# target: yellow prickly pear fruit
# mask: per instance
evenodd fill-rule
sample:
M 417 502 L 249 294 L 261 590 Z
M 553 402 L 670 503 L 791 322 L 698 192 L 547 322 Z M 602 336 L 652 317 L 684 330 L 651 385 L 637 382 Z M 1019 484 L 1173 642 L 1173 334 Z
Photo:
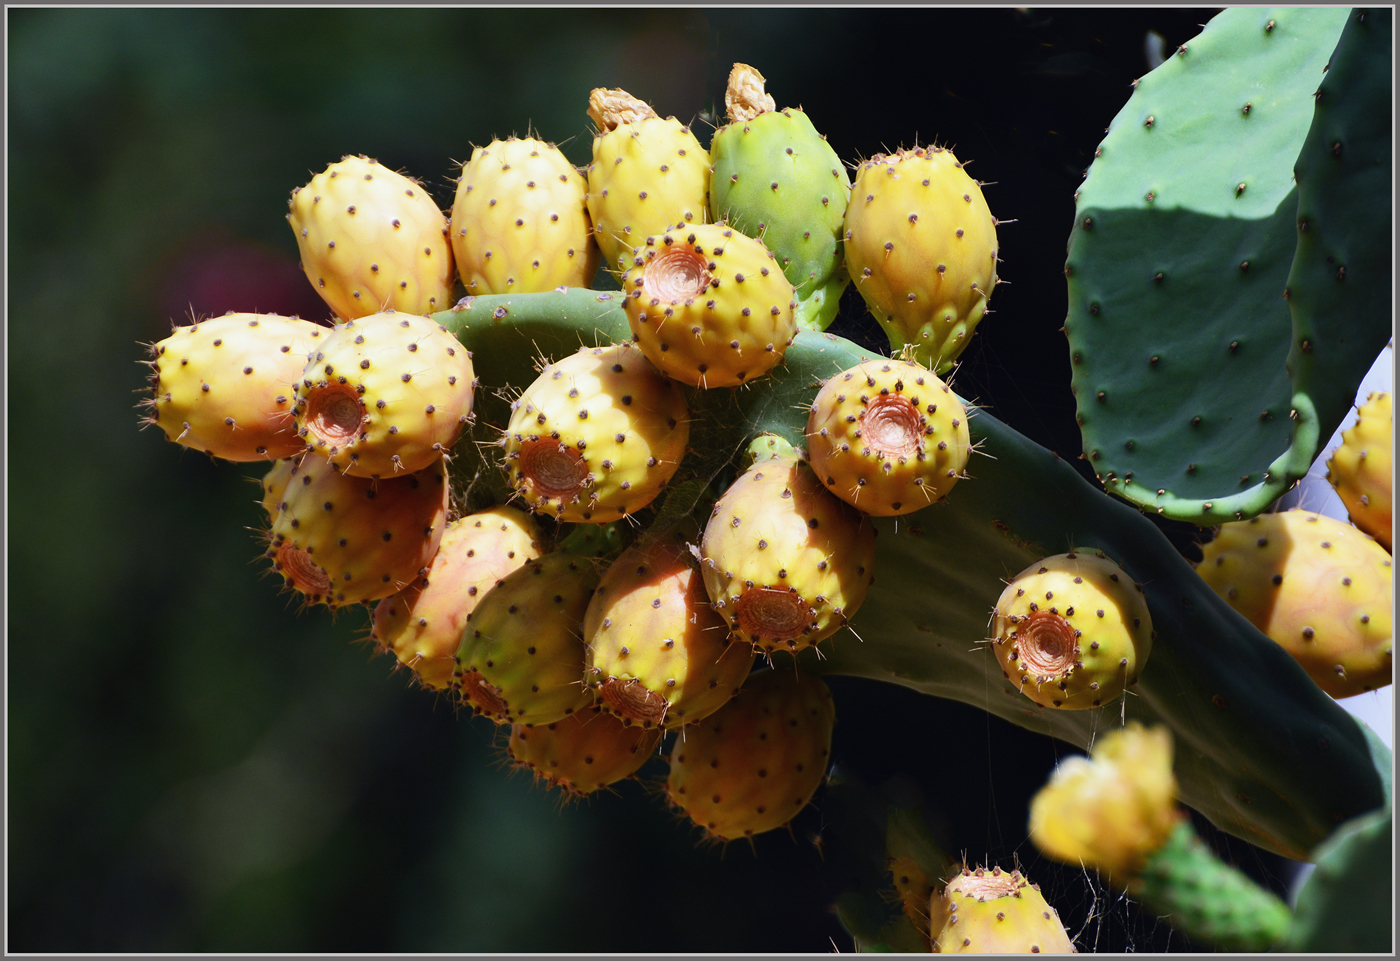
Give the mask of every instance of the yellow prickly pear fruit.
M 713 610 L 697 564 L 687 548 L 686 530 L 646 538 L 625 550 L 603 575 L 585 615 L 584 636 L 587 645 L 586 676 L 603 708 L 629 724 L 673 729 L 708 717 L 737 693 L 750 671 L 754 657 L 753 645 L 731 639 L 725 619 Z
M 1393 427 L 1392 396 L 1390 392 L 1373 392 L 1359 409 L 1357 423 L 1343 433 L 1343 442 L 1328 461 L 1328 479 L 1346 507 L 1352 523 L 1371 536 L 1388 551 L 1392 551 L 1392 501 L 1394 432 Z
M 470 354 L 446 328 L 425 316 L 388 311 L 339 324 L 308 357 L 296 389 L 295 412 L 298 429 L 307 446 L 347 473 L 363 477 L 391 477 L 422 469 L 449 451 L 471 419 L 476 382 Z
M 512 724 L 508 750 L 513 761 L 532 770 L 538 778 L 572 796 L 581 797 L 628 778 L 641 768 L 658 747 L 663 732 L 658 728 L 647 729 L 626 726 L 619 719 L 596 708 L 576 712 L 549 724 L 531 726 Z
M 1116 564 L 1100 552 L 1074 551 L 1038 560 L 1011 580 L 997 602 L 992 623 L 992 646 L 1006 678 L 1029 698 L 1041 706 L 1063 709 L 1089 709 L 1115 699 L 1136 682 L 1150 653 L 1153 637 L 1151 617 L 1141 588 Z
M 531 515 L 504 505 L 465 516 L 447 525 L 438 550 L 426 574 L 401 591 L 377 602 L 372 618 L 372 639 L 413 671 L 425 688 L 440 690 L 450 687 L 455 665 L 455 654 L 467 619 L 482 596 L 506 576 L 542 553 L 543 538 Z
M 1077 953 L 1076 949 L 1056 912 L 1047 902 L 1037 886 L 1032 884 L 1016 870 L 1007 873 L 996 867 L 965 869 L 948 883 L 943 895 L 949 912 L 941 931 L 935 933 L 936 950 L 941 953 Z
M 468 617 L 455 657 L 454 686 L 475 713 L 487 716 L 499 724 L 549 724 L 592 705 L 592 697 L 584 681 L 584 646 L 581 634 L 582 620 L 599 575 L 589 560 L 559 550 L 529 561 L 509 574 L 483 596 Z
M 990 212 L 977 181 L 973 180 L 950 150 L 936 147 L 915 148 L 890 155 L 877 154 L 860 165 L 845 214 L 844 251 L 850 274 L 870 310 L 885 331 L 896 354 L 907 346 L 914 360 L 943 375 L 967 346 L 997 281 L 997 222 Z
M 1094 869 L 1121 885 L 1140 873 L 1150 857 L 1165 844 L 1184 816 L 1177 803 L 1178 785 L 1173 773 L 1173 740 L 1167 727 L 1146 728 L 1134 720 L 1097 738 L 1089 757 L 1077 755 L 1062 759 L 1047 783 L 1032 799 L 1029 814 L 1029 835 L 1040 851 L 1066 864 Z
M 400 591 L 426 571 L 441 543 L 449 506 L 449 484 L 442 460 L 418 472 L 381 480 L 345 475 L 322 458 L 306 454 L 288 470 L 282 463 L 273 467 L 263 485 L 269 498 L 280 487 L 281 491 L 265 554 L 288 585 L 302 594 L 308 603 L 323 603 L 332 608 L 380 599 Z
M 1289 510 L 1222 525 L 1213 541 L 1203 546 L 1203 559 L 1195 568 L 1208 585 L 1236 610 L 1293 656 L 1322 690 L 1339 699 L 1392 684 L 1393 618 L 1393 572 L 1391 556 L 1375 540 L 1343 521 L 1301 510 Z
M 320 295 L 341 319 L 352 319 L 392 309 L 421 315 L 452 307 L 456 275 L 447 234 L 447 220 L 427 191 L 419 183 L 364 156 L 346 156 L 293 192 L 288 219 L 296 235 L 304 271 Z
M 779 650 L 796 652 L 817 643 L 844 627 L 862 604 L 873 580 L 876 534 L 869 518 L 830 493 L 791 448 L 760 458 L 732 484 L 718 500 L 701 539 L 701 568 L 710 598 L 737 637 L 768 653 Z
M 587 206 L 604 265 L 618 277 L 632 263 L 632 250 L 647 238 L 678 224 L 702 224 L 707 222 L 710 167 L 709 155 L 690 129 L 673 117 L 662 118 L 647 104 L 620 89 L 597 88 L 591 91 L 588 115 L 597 128 L 588 175 Z
M 865 362 L 834 376 L 821 387 L 812 405 L 805 433 L 810 466 L 830 491 L 868 514 L 883 516 L 906 514 L 944 499 L 963 474 L 972 451 L 966 411 L 958 397 L 930 370 L 913 362 L 883 358 Z
M 175 328 L 169 337 L 152 345 L 151 396 L 144 402 L 151 410 L 144 423 L 158 425 L 171 441 L 231 461 L 275 460 L 294 456 L 304 450 L 307 444 L 297 435 L 293 414 L 294 388 L 308 355 L 330 330 L 310 321 L 270 314 L 232 313 Z
M 630 343 L 584 348 L 546 366 L 513 404 L 511 416 L 500 442 L 504 450 L 503 466 L 511 485 L 532 510 L 569 522 L 608 523 L 646 507 L 660 494 L 683 460 L 689 437 L 689 409 L 681 385 L 663 375 Z
M 794 291 L 771 252 L 759 241 L 720 224 L 674 227 L 649 238 L 637 249 L 622 279 L 625 309 L 636 344 L 659 369 L 688 386 L 707 388 L 739 386 L 765 374 L 778 365 L 797 332 Z
M 511 138 L 475 148 L 469 161 L 463 165 L 450 217 L 450 236 L 457 270 L 468 295 L 544 292 L 561 286 L 588 287 L 599 266 L 599 255 L 586 205 L 587 181 L 555 145 L 532 138 Z
M 685 728 L 685 737 L 678 736 L 670 758 L 667 797 L 711 837 L 727 841 L 758 834 L 784 826 L 806 806 L 825 778 L 835 717 L 833 697 L 819 677 L 790 669 L 767 670 L 752 675 L 735 697 L 703 721 Z

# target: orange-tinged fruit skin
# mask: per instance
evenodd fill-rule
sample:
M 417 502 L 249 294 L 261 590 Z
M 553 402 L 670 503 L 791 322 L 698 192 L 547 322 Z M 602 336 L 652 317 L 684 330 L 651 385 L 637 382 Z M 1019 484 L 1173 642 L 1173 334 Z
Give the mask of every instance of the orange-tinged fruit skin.
M 308 357 L 295 390 L 295 415 L 299 435 L 310 449 L 347 473 L 362 477 L 393 477 L 424 468 L 450 451 L 471 420 L 476 382 L 471 355 L 443 326 L 425 316 L 390 311 L 352 320 L 335 327 Z
M 876 358 L 836 375 L 823 385 L 813 402 L 805 432 L 809 464 L 826 487 L 843 500 L 876 517 L 907 514 L 944 499 L 963 475 L 972 451 L 965 407 L 948 386 L 929 369 L 909 361 Z
M 619 719 L 596 708 L 587 708 L 552 723 L 530 727 L 519 724 L 512 725 L 508 748 L 511 758 L 518 764 L 532 769 L 538 778 L 572 796 L 585 796 L 630 777 L 637 772 L 656 751 L 662 736 L 662 730 L 626 726 Z
M 1357 423 L 1343 433 L 1343 442 L 1328 461 L 1328 479 L 1347 509 L 1349 517 L 1354 525 L 1371 536 L 1389 552 L 1393 548 L 1393 470 L 1394 438 L 1392 396 L 1391 392 L 1373 392 L 1359 409 Z
M 297 435 L 293 415 L 294 389 L 309 352 L 324 340 L 330 329 L 309 321 L 272 314 L 232 313 L 175 328 L 170 336 L 152 346 L 152 394 L 146 405 L 152 410 L 146 422 L 158 425 L 172 441 L 226 460 L 241 462 L 290 458 L 307 446 Z
M 457 270 L 468 296 L 549 291 L 561 286 L 588 287 L 597 273 L 600 257 L 586 205 L 587 181 L 555 145 L 532 138 L 511 138 L 475 148 L 469 161 L 463 165 L 450 216 L 450 236 Z
M 643 243 L 645 239 L 678 224 L 702 224 L 708 221 L 709 155 L 689 127 L 673 117 L 653 117 L 623 124 L 595 135 L 592 161 L 588 169 L 586 203 L 604 265 L 618 277 L 631 263 L 633 248 Z
M 941 374 L 947 371 L 969 342 L 997 281 L 997 222 L 991 214 L 978 183 L 970 177 L 950 150 L 930 147 L 874 155 L 857 170 L 845 216 L 844 249 L 851 278 L 889 338 L 894 354 L 909 346 L 913 359 Z
M 750 671 L 755 656 L 751 644 L 731 640 L 726 622 L 712 608 L 698 566 L 681 537 L 652 537 L 639 542 L 622 553 L 603 575 L 585 615 L 584 635 L 587 646 L 587 678 L 604 710 L 614 713 L 627 724 L 673 729 L 708 717 L 737 693 Z
M 298 242 L 303 270 L 314 287 L 341 320 L 366 316 L 389 309 L 424 315 L 452 307 L 456 273 L 447 232 L 447 219 L 426 190 L 413 180 L 363 156 L 345 156 L 291 194 L 288 219 Z
M 1032 885 L 1017 870 L 1007 873 L 995 868 L 989 869 L 964 870 L 948 884 L 941 894 L 947 909 L 947 919 L 940 931 L 935 932 L 936 950 L 941 953 L 1077 953 L 1076 949 L 1055 910 L 1048 904 L 1037 885 Z
M 686 727 L 684 739 L 678 736 L 671 753 L 667 797 L 713 838 L 728 840 L 759 834 L 785 825 L 807 805 L 825 778 L 835 717 L 833 697 L 819 677 L 785 668 L 754 673 L 735 697 L 700 723 Z
M 509 574 L 541 554 L 544 539 L 531 515 L 506 505 L 463 516 L 447 525 L 437 552 L 426 574 L 398 593 L 377 602 L 372 619 L 372 639 L 413 671 L 424 687 L 440 691 L 450 687 L 455 666 L 455 655 L 467 618 L 482 596 Z
M 392 479 L 375 480 L 345 475 L 323 459 L 307 454 L 297 462 L 284 482 L 278 476 L 286 469 L 280 464 L 271 469 L 267 491 L 282 483 L 281 497 L 269 531 L 267 555 L 276 571 L 310 603 L 323 603 L 330 607 L 377 600 L 402 590 L 429 567 L 442 539 L 449 508 L 449 482 L 441 460 L 424 470 Z
M 1041 559 L 1010 580 L 997 602 L 992 621 L 992 647 L 1005 677 L 1031 700 L 1044 707 L 1073 710 L 1093 708 L 1116 699 L 1135 683 L 1151 651 L 1153 636 L 1152 620 L 1142 590 L 1118 565 L 1099 552 L 1074 551 Z
M 683 459 L 689 437 L 689 408 L 681 386 L 661 374 L 638 349 L 626 343 L 602 347 L 588 347 L 546 366 L 513 404 L 511 417 L 501 441 L 507 478 L 523 502 L 535 511 L 569 522 L 608 523 L 644 508 L 664 489 Z
M 717 502 L 701 541 L 701 568 L 710 599 L 738 637 L 765 652 L 780 650 L 795 652 L 820 642 L 844 627 L 863 602 L 874 576 L 875 534 L 870 519 L 829 492 L 806 464 L 793 454 L 777 453 L 760 460 L 738 477 Z
M 621 281 L 625 309 L 636 344 L 660 370 L 688 386 L 705 388 L 736 387 L 762 376 L 780 364 L 797 331 L 794 290 L 773 255 L 761 242 L 722 224 L 680 225 L 648 237 L 637 249 Z
M 1203 559 L 1195 569 L 1210 587 L 1243 616 L 1292 655 L 1321 689 L 1336 698 L 1352 696 L 1393 683 L 1393 568 L 1390 554 L 1365 533 L 1338 519 L 1299 510 L 1287 510 L 1221 526 L 1214 540 L 1203 546 Z
M 592 697 L 584 681 L 584 647 L 581 631 L 584 614 L 599 576 L 591 561 L 558 550 L 527 562 L 486 593 L 469 615 L 455 656 L 454 687 L 475 712 L 502 724 L 546 725 L 592 705 Z

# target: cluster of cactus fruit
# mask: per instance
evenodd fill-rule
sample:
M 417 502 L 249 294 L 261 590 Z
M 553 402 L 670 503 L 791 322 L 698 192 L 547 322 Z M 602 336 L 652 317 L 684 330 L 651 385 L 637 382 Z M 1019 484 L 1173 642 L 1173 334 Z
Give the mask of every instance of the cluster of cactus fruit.
M 363 157 L 344 157 L 292 194 L 289 216 L 306 274 L 335 316 L 330 322 L 236 313 L 183 325 L 154 346 L 148 420 L 175 442 L 226 460 L 271 462 L 262 484 L 267 562 L 308 605 L 372 605 L 372 638 L 417 680 L 508 731 L 510 757 L 571 796 L 585 796 L 635 774 L 670 742 L 666 796 L 713 840 L 746 838 L 789 824 L 827 781 L 835 708 L 821 672 L 874 675 L 975 702 L 1024 724 L 1024 715 L 1087 747 L 1101 712 L 1163 719 L 1180 731 L 1200 704 L 1251 706 L 1250 680 L 1225 681 L 1186 662 L 1193 623 L 1167 596 L 1219 618 L 1229 602 L 1254 625 L 1224 619 L 1229 649 L 1264 665 L 1312 741 L 1321 741 L 1337 782 L 1296 803 L 1285 798 L 1277 748 L 1242 774 L 1229 753 L 1202 752 L 1183 773 L 1184 797 L 1226 828 L 1287 854 L 1305 854 L 1330 832 L 1323 824 L 1377 806 L 1372 748 L 1265 646 L 1271 636 L 1333 697 L 1390 681 L 1389 399 L 1364 415 L 1331 467 L 1360 531 L 1314 535 L 1279 513 L 1224 524 L 1197 578 L 1179 556 L 1164 561 L 1152 524 L 958 396 L 945 379 L 979 323 L 998 279 L 997 219 L 951 149 L 925 145 L 847 166 L 800 109 L 778 109 L 756 70 L 736 63 L 725 98 L 729 118 L 705 148 L 690 128 L 621 90 L 595 89 L 586 110 L 597 128 L 591 165 L 576 170 L 554 145 L 531 137 L 491 141 L 460 167 L 452 208 L 444 213 L 417 182 Z M 896 862 L 895 885 L 928 950 L 1074 951 L 1054 911 L 1018 871 L 922 865 Z M 889 337 L 889 353 L 873 354 L 826 332 L 850 283 Z M 1211 798 L 1221 785 L 1280 799 L 1265 812 Z M 982 642 L 942 664 L 920 633 Z M 1165 675 L 1193 694 L 1163 703 Z M 1089 255 L 1070 250 L 1084 285 Z M 1014 700 L 990 704 L 993 683 Z M 1028 519 L 1052 503 L 1060 517 Z

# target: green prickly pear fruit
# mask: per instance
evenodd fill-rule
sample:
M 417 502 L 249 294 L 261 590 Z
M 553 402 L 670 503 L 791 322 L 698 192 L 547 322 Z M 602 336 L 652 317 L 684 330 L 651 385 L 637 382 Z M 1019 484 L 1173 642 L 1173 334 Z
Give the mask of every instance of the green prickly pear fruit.
M 424 468 L 450 450 L 471 418 L 475 382 L 471 353 L 440 324 L 424 316 L 389 311 L 351 320 L 337 326 L 308 357 L 295 393 L 296 422 L 302 438 L 312 450 L 349 474 L 362 477 L 391 477 Z
M 644 765 L 660 744 L 662 730 L 626 726 L 618 719 L 596 708 L 587 708 L 547 724 L 532 726 L 513 724 L 507 750 L 514 762 L 532 770 L 537 778 L 573 797 L 582 797 L 632 776 Z
M 320 295 L 341 319 L 363 317 L 390 309 L 423 315 L 451 307 L 456 276 L 445 216 L 425 189 L 419 183 L 364 156 L 346 156 L 293 192 L 288 219 L 296 235 L 304 271 Z
M 700 543 L 701 569 L 711 601 L 728 622 L 732 633 L 768 654 L 778 650 L 800 651 L 839 631 L 855 615 L 873 581 L 876 536 L 870 518 L 833 495 L 791 448 L 762 457 L 740 475 L 717 501 Z
M 441 691 L 451 686 L 455 665 L 455 656 L 467 618 L 481 597 L 509 574 L 541 554 L 544 540 L 532 516 L 509 506 L 499 506 L 462 517 L 447 525 L 437 552 L 426 574 L 399 592 L 377 602 L 372 618 L 372 640 L 412 670 L 424 687 Z
M 281 463 L 271 470 L 264 484 L 269 493 L 283 484 L 265 555 L 287 584 L 302 594 L 308 603 L 322 603 L 332 608 L 384 598 L 403 589 L 427 570 L 441 542 L 449 508 L 449 484 L 442 460 L 420 471 L 395 478 L 375 480 L 344 474 L 326 460 L 305 454 L 282 480 L 286 469 Z
M 850 180 L 844 164 L 804 111 L 796 108 L 775 109 L 775 100 L 764 91 L 764 77 L 752 67 L 738 62 L 732 68 L 725 97 L 729 123 L 715 131 L 710 148 L 711 171 L 710 210 L 713 222 L 725 222 L 752 237 L 759 238 L 773 253 L 796 292 L 798 326 L 823 331 L 836 316 L 842 292 L 849 282 L 841 249 L 844 218 L 850 191 Z
M 1115 699 L 1135 683 L 1150 653 L 1153 637 L 1152 621 L 1142 590 L 1122 569 L 1101 552 L 1073 551 L 1045 558 L 1029 566 L 1009 582 L 996 604 L 992 624 L 992 647 L 1006 677 L 1025 695 L 1041 706 L 1071 710 L 1092 708 Z
M 1328 461 L 1328 479 L 1347 509 L 1351 522 L 1378 542 L 1388 551 L 1392 550 L 1392 506 L 1394 434 L 1391 392 L 1373 392 L 1359 409 L 1357 423 L 1343 433 L 1343 442 Z
M 469 161 L 463 166 L 450 216 L 450 236 L 457 270 L 468 295 L 500 294 L 550 291 L 560 286 L 589 287 L 599 266 L 599 253 L 586 206 L 587 181 L 555 145 L 532 138 L 511 138 L 475 148 Z
M 638 349 L 626 343 L 602 347 L 582 347 L 574 354 L 546 366 L 513 404 L 511 418 L 500 442 L 504 450 L 504 469 L 513 488 L 532 509 L 567 522 L 608 523 L 648 506 L 672 477 L 684 456 L 689 436 L 689 408 L 681 387 L 658 371 Z
M 844 222 L 845 257 L 851 277 L 870 310 L 885 331 L 896 354 L 908 346 L 912 359 L 943 375 L 968 344 L 997 281 L 997 222 L 990 212 L 980 188 L 949 149 L 918 147 L 891 155 L 877 154 L 859 166 Z
M 726 622 L 712 609 L 698 566 L 686 546 L 684 533 L 648 537 L 624 551 L 604 573 L 584 617 L 584 637 L 587 645 L 586 676 L 602 707 L 628 724 L 672 729 L 701 720 L 716 711 L 740 689 L 755 659 L 752 645 L 731 640 Z
M 670 755 L 667 798 L 706 831 L 707 837 L 727 841 L 751 836 L 784 826 L 808 804 L 825 777 L 835 719 L 833 695 L 819 677 L 799 671 L 770 669 L 753 674 L 733 699 L 700 723 L 685 728 L 685 737 L 678 737 Z
M 584 646 L 581 631 L 584 614 L 599 577 L 591 561 L 558 550 L 530 561 L 508 575 L 482 596 L 468 618 L 455 656 L 454 685 L 476 714 L 485 715 L 500 724 L 544 725 L 590 706 L 593 699 L 584 680 Z
M 1008 873 L 995 866 L 990 868 L 965 869 L 947 884 L 942 896 L 947 908 L 947 918 L 941 930 L 933 933 L 939 953 L 1078 953 L 1057 913 L 1046 901 L 1038 886 L 1031 884 L 1017 869 Z
M 1393 617 L 1393 572 L 1391 555 L 1367 534 L 1339 520 L 1301 510 L 1288 510 L 1221 525 L 1213 541 L 1203 546 L 1203 558 L 1196 569 L 1206 583 L 1232 607 L 1292 655 L 1321 689 L 1338 699 L 1392 684 Z
M 270 314 L 232 313 L 175 328 L 169 337 L 152 345 L 151 397 L 144 403 L 152 410 L 143 423 L 158 425 L 171 441 L 233 462 L 290 458 L 305 449 L 305 442 L 297 436 L 292 410 L 293 388 L 309 353 L 330 331 L 310 321 Z
M 882 358 L 868 361 L 835 375 L 822 386 L 813 402 L 805 432 L 810 466 L 830 491 L 870 515 L 885 516 L 907 514 L 944 499 L 963 474 L 972 451 L 965 406 L 934 372 L 913 362 Z
M 708 221 L 709 155 L 689 127 L 672 117 L 660 118 L 651 106 L 620 89 L 597 88 L 591 91 L 588 115 L 597 128 L 588 175 L 587 207 L 605 267 L 617 277 L 632 263 L 632 250 L 647 238 L 678 224 L 702 224 Z
M 693 387 L 731 387 L 745 384 L 777 367 L 797 332 L 793 288 L 764 244 L 722 224 L 676 226 L 645 240 L 622 277 L 625 309 L 635 342 L 652 362 L 669 376 Z

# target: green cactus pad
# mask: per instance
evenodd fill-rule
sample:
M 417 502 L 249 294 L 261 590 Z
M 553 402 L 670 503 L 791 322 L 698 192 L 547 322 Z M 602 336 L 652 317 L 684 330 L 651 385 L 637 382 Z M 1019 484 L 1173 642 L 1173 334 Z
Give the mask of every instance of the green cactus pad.
M 1317 867 L 1299 889 L 1292 925 L 1285 945 L 1288 951 L 1302 953 L 1389 953 L 1393 951 L 1394 890 L 1393 885 L 1393 811 L 1389 806 L 1347 821 L 1314 855 Z
M 878 519 L 876 580 L 850 631 L 842 631 L 798 659 L 805 669 L 881 679 L 983 708 L 1020 726 L 1087 748 L 1096 733 L 1128 716 L 1172 728 L 1182 800 L 1228 832 L 1289 857 L 1303 858 L 1343 820 L 1383 804 L 1383 789 L 1362 730 L 1351 716 L 1320 691 L 1291 658 L 1215 595 L 1152 522 L 1131 507 L 1108 498 L 1067 463 L 983 411 L 969 419 L 975 453 L 968 473 L 945 502 L 904 517 Z M 1036 708 L 1003 678 L 985 639 L 991 611 L 1006 579 L 1037 559 L 1073 547 L 1105 550 L 1144 588 L 1158 637 L 1134 695 L 1094 710 L 1067 712 Z M 475 352 L 482 381 L 477 430 L 488 429 L 497 391 L 530 369 L 530 357 L 629 336 L 617 294 L 575 290 L 557 293 L 479 298 L 458 310 L 435 315 Z M 768 431 L 800 446 L 808 410 L 823 380 L 874 355 L 835 335 L 801 331 L 762 389 L 693 392 L 692 458 L 677 473 L 700 479 L 727 470 L 754 434 Z M 459 463 L 473 456 L 467 444 L 458 444 Z
M 1287 301 L 1294 325 L 1288 365 L 1296 390 L 1308 396 L 1324 428 L 1319 438 L 1322 443 L 1350 412 L 1361 379 L 1354 360 L 1359 355 L 1375 359 L 1391 337 L 1393 255 L 1392 182 L 1392 9 L 1353 9 L 1317 91 L 1312 123 L 1294 168 L 1298 194 L 1296 250 L 1287 282 Z
M 1217 15 L 1200 35 L 1140 81 L 1100 146 L 1080 192 L 1066 266 L 1069 300 L 1066 324 L 1084 453 L 1109 491 L 1172 518 L 1207 524 L 1257 514 L 1306 473 L 1318 446 L 1346 413 L 1327 402 L 1322 409 L 1289 378 L 1288 349 L 1292 319 L 1283 295 L 1294 254 L 1298 197 L 1291 167 L 1311 123 L 1314 93 L 1347 14 L 1342 8 L 1236 8 Z M 1329 333 L 1328 356 L 1352 370 L 1357 346 Z

